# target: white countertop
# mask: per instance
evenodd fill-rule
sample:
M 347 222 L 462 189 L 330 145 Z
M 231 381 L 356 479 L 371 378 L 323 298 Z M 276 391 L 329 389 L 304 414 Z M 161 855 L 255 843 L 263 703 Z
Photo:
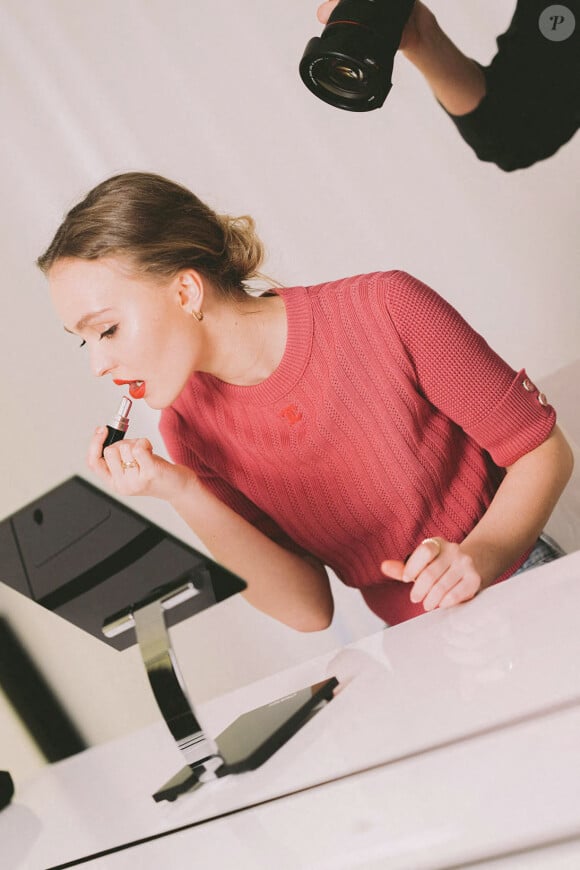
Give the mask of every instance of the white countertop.
M 361 867 L 385 870 L 429 870 L 491 865 L 498 870 L 498 856 L 505 856 L 506 866 L 529 870 L 535 857 L 540 868 L 580 868 L 580 709 L 570 710 L 482 737 L 363 774 L 359 774 L 176 833 L 89 863 L 90 867 L 116 870 L 200 867 L 239 870 L 350 870 Z
M 139 846 L 138 862 L 133 848 L 89 863 L 95 866 L 160 867 L 161 856 L 180 849 L 195 853 L 197 866 L 274 867 L 442 867 L 553 842 L 551 861 L 568 860 L 580 835 L 580 558 L 580 551 L 485 591 L 472 602 L 451 610 L 435 611 L 199 707 L 207 730 L 214 736 L 240 713 L 333 674 L 342 685 L 337 697 L 258 770 L 209 784 L 171 804 L 156 804 L 150 797 L 183 763 L 163 722 L 49 767 L 16 794 L 14 804 L 0 815 L 0 844 L 15 870 L 40 870 L 188 826 L 194 827 Z M 190 866 L 169 861 L 168 867 Z M 580 866 L 576 852 L 572 866 Z

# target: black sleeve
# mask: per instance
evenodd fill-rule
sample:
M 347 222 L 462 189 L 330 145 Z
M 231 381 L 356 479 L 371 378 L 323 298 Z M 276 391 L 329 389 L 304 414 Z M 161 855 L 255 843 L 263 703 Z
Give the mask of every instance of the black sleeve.
M 539 25 L 540 14 L 550 5 L 544 0 L 519 0 L 509 29 L 497 39 L 498 50 L 489 66 L 481 67 L 486 79 L 487 93 L 475 110 L 462 116 L 449 115 L 463 138 L 481 160 L 493 162 L 506 171 L 527 167 L 552 155 L 573 136 L 580 125 L 580 0 L 567 0 L 566 7 L 575 19 L 575 29 L 568 38 L 558 41 L 549 39 L 542 32 Z

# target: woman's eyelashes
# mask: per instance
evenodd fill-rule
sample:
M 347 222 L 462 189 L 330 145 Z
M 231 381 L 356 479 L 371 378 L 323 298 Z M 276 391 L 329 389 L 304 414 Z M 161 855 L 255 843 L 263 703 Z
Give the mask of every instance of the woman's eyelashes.
M 111 338 L 115 333 L 117 331 L 118 325 L 113 325 L 108 329 L 103 332 L 99 334 L 99 340 L 106 338 Z M 86 340 L 83 339 L 78 347 L 83 348 L 86 344 Z
M 111 338 L 115 333 L 117 331 L 118 325 L 114 325 L 102 333 L 101 332 L 99 340 L 103 339 L 104 338 Z

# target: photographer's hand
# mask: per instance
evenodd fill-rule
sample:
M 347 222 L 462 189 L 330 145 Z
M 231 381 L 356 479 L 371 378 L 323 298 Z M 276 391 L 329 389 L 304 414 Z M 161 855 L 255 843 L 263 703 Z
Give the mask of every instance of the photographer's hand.
M 401 42 L 399 48 L 403 51 L 418 48 L 420 44 L 422 36 L 422 32 L 431 25 L 431 19 L 435 20 L 431 12 L 419 0 L 415 0 L 413 8 L 403 31 Z M 329 0 L 320 5 L 317 10 L 317 15 L 318 19 L 322 24 L 326 24 L 331 14 L 338 4 L 339 0 Z
M 399 48 L 406 57 L 424 76 L 438 101 L 452 115 L 459 116 L 473 111 L 480 103 L 486 92 L 486 83 L 482 70 L 474 61 L 464 55 L 442 30 L 432 12 L 420 0 L 416 0 L 404 30 Z M 320 5 L 317 11 L 317 18 L 325 25 L 331 13 L 338 4 L 338 0 L 331 0 Z

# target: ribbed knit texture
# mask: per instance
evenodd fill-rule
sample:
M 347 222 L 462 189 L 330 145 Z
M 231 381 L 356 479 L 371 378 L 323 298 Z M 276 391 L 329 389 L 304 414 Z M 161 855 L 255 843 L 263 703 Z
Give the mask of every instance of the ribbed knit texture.
M 422 606 L 409 602 L 409 586 L 385 579 L 379 568 L 384 558 L 405 559 L 424 537 L 436 535 L 459 543 L 480 519 L 492 499 L 507 466 L 544 441 L 555 424 L 555 411 L 539 402 L 537 389 L 525 389 L 526 372 L 512 370 L 446 301 L 421 282 L 401 271 L 356 276 L 316 286 L 280 289 L 289 322 L 286 350 L 278 369 L 267 379 L 255 386 L 233 386 L 204 373 L 195 373 L 174 405 L 162 413 L 160 429 L 172 460 L 193 468 L 220 499 L 285 547 L 313 554 L 332 569 L 345 584 L 360 588 L 370 608 L 391 625 L 423 612 Z M 526 552 L 501 579 L 511 574 L 525 560 Z

